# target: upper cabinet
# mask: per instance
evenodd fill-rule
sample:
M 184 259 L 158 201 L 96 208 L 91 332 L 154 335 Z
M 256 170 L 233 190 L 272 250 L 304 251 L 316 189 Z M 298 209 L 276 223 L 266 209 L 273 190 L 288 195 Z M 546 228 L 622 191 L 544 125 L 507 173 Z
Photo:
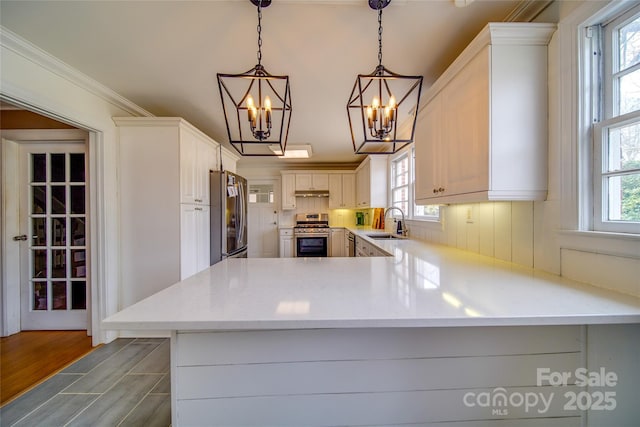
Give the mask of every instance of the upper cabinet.
M 356 205 L 356 198 L 355 193 L 356 189 L 355 178 L 355 174 L 352 172 L 348 173 L 339 173 L 329 174 L 329 209 L 337 209 L 354 208 Z
M 307 191 L 311 190 L 315 191 L 322 190 L 329 190 L 329 175 L 326 173 L 297 173 L 295 180 L 295 191 Z
M 356 209 L 387 206 L 387 156 L 380 155 L 369 156 L 360 164 L 356 170 Z
M 181 203 L 192 203 L 209 205 L 209 170 L 217 170 L 219 162 L 217 158 L 217 148 L 209 141 L 200 136 L 197 132 L 186 126 L 182 126 L 179 131 L 180 171 Z
M 508 23 L 491 23 L 482 31 L 425 94 L 425 107 L 419 112 L 415 141 L 416 181 L 415 188 L 417 203 L 427 204 L 483 201 L 492 200 L 542 200 L 546 197 L 547 179 L 547 45 L 555 29 L 554 24 Z
M 282 173 L 282 210 L 291 210 L 296 208 L 296 199 L 295 195 L 296 187 L 296 175 L 292 173 Z

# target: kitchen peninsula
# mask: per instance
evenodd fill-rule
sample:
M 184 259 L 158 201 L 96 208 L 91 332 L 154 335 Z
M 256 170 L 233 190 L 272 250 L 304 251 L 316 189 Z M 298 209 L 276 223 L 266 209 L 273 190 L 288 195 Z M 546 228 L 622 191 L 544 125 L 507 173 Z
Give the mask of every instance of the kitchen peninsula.
M 172 425 L 373 425 L 442 423 L 455 421 L 455 426 L 519 424 L 529 426 L 578 426 L 586 416 L 587 425 L 617 424 L 640 417 L 633 395 L 638 380 L 637 355 L 640 351 L 640 299 L 573 282 L 535 270 L 441 246 L 410 240 L 369 240 L 392 257 L 333 258 L 230 259 L 217 264 L 119 312 L 102 322 L 106 329 L 171 332 Z M 567 393 L 597 390 L 579 387 L 574 378 L 556 387 L 540 381 L 538 368 L 547 368 L 552 372 L 573 372 L 581 366 L 593 372 L 601 367 L 618 374 L 615 411 L 599 411 L 567 406 Z M 507 399 L 504 406 L 484 405 L 479 395 L 502 392 L 510 396 L 542 396 L 536 403 Z M 365 230 L 353 230 L 360 237 L 367 239 Z

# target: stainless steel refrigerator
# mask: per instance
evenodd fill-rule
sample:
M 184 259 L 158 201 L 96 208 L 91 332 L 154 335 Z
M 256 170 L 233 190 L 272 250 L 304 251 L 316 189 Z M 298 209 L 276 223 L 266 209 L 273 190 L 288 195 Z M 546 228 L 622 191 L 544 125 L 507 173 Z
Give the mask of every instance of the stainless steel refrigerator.
M 230 257 L 247 258 L 247 182 L 245 178 L 228 171 L 210 171 L 211 209 L 211 230 L 210 249 L 211 265 Z

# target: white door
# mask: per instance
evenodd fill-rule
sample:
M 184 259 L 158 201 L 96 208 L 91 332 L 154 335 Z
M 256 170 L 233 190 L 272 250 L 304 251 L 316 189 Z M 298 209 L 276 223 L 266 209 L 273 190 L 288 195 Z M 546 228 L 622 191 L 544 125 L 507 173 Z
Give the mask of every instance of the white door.
M 278 231 L 276 195 L 277 181 L 265 180 L 259 181 L 249 181 L 248 208 L 248 257 L 254 258 L 274 258 L 278 257 Z
M 86 178 L 88 174 L 85 142 L 70 143 L 20 143 L 20 236 L 20 254 L 21 272 L 20 276 L 21 330 L 56 330 L 87 329 L 88 271 L 88 262 L 87 185 Z

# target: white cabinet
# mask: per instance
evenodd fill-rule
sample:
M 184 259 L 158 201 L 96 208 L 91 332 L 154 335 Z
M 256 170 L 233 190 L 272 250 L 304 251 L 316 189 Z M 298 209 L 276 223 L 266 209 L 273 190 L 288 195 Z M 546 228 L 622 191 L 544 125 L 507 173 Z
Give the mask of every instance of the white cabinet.
M 369 242 L 361 237 L 355 235 L 355 249 L 356 257 L 376 257 L 391 256 L 380 248 L 374 244 Z
M 180 250 L 180 281 L 203 270 L 210 265 L 210 207 L 207 205 L 185 204 L 181 204 L 181 222 L 180 237 L 181 241 Z
M 287 174 L 282 174 L 282 210 L 291 210 L 296 208 L 296 199 L 295 195 L 296 187 L 296 175 L 289 173 Z
M 179 281 L 209 266 L 209 169 L 218 169 L 218 144 L 181 118 L 134 117 L 114 118 L 117 127 L 119 148 L 118 160 L 120 203 L 120 271 L 122 295 L 121 306 L 126 307 Z
M 375 156 L 369 156 L 360 164 L 356 170 L 356 208 L 360 208 L 383 207 L 387 206 L 387 155 L 377 155 Z
M 547 45 L 555 28 L 553 24 L 504 23 L 488 25 L 429 90 L 425 96 L 426 106 L 420 113 L 416 129 L 416 203 L 431 204 L 437 203 L 476 202 L 491 200 L 542 200 L 546 197 L 547 143 Z
M 329 175 L 326 173 L 297 173 L 296 175 L 295 190 L 299 191 L 318 190 L 329 190 Z
M 210 141 L 205 140 L 192 129 L 188 127 L 181 127 L 179 131 L 180 161 L 180 173 L 181 203 L 192 203 L 209 205 L 209 171 L 218 169 L 217 149 Z
M 294 257 L 295 255 L 294 238 L 293 233 L 293 229 L 289 228 L 284 228 L 279 230 L 279 257 Z
M 335 257 L 342 257 L 346 256 L 345 253 L 345 248 L 344 244 L 345 240 L 345 232 L 344 228 L 337 228 L 335 229 L 331 229 L 331 239 L 330 246 L 331 252 L 330 256 Z
M 355 181 L 356 181 L 354 173 L 349 173 L 339 174 L 329 174 L 329 209 L 352 208 L 356 206 L 355 199 Z

